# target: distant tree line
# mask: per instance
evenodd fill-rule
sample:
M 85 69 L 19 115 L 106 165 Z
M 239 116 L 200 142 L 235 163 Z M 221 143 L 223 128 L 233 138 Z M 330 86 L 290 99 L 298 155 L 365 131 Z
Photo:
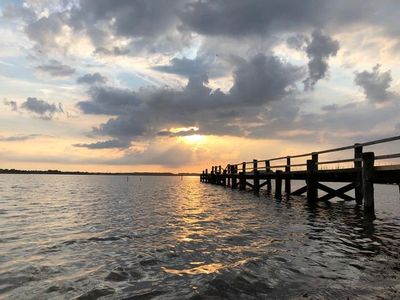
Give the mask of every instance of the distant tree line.
M 72 175 L 111 175 L 134 176 L 197 176 L 200 174 L 194 173 L 182 173 L 160 172 L 103 172 L 91 172 L 73 171 L 69 171 L 51 170 L 53 169 L 45 170 L 29 170 L 7 169 L 0 169 L 0 174 L 49 174 Z

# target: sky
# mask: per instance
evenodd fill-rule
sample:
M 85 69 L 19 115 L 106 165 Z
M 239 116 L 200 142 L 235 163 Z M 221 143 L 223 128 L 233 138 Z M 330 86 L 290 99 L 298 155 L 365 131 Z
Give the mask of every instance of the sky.
M 225 0 L 205 1 L 169 0 L 28 0 L 24 1 L 0 0 L 0 168 L 80 170 L 85 171 L 173 171 L 198 172 L 210 166 L 301 153 L 392 136 L 400 134 L 400 28 L 398 18 L 400 0 L 302 0 Z

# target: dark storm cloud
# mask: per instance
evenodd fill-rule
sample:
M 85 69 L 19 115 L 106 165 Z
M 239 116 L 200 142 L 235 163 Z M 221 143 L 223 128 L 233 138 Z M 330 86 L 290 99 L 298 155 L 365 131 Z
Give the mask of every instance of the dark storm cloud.
M 293 84 L 303 76 L 301 69 L 292 65 L 283 63 L 280 59 L 274 56 L 267 56 L 260 54 L 249 61 L 243 61 L 238 64 L 238 66 L 233 75 L 234 79 L 234 84 L 230 92 L 230 93 L 235 101 L 245 101 L 247 105 L 258 104 L 262 104 L 266 102 L 266 98 L 269 101 L 278 100 L 292 92 Z
M 309 0 L 298 1 L 288 0 L 255 0 L 251 1 L 231 0 L 216 0 L 214 1 L 198 1 L 187 3 L 184 8 L 180 11 L 179 16 L 182 22 L 189 30 L 206 35 L 230 36 L 236 38 L 251 35 L 268 35 L 283 32 L 304 32 L 314 28 L 347 29 L 353 25 L 365 25 L 369 24 L 383 28 L 388 35 L 399 36 L 398 16 L 399 4 L 397 0 L 387 0 L 383 2 L 371 0 L 341 0 L 331 1 Z
M 305 50 L 309 59 L 308 66 L 309 74 L 308 78 L 304 82 L 305 88 L 306 90 L 313 89 L 318 80 L 324 78 L 328 69 L 328 65 L 327 61 L 330 56 L 336 56 L 339 49 L 339 43 L 328 36 L 323 34 L 320 30 L 316 30 L 312 32 L 312 37 L 310 42 L 309 40 L 305 49 Z
M 128 148 L 130 145 L 130 141 L 125 141 L 117 139 L 112 139 L 112 140 L 93 142 L 95 143 L 91 143 L 81 144 L 83 143 L 78 144 L 74 144 L 73 146 L 78 147 L 92 149 L 103 149 L 122 148 Z
M 79 108 L 85 113 L 89 114 L 118 115 L 124 114 L 129 109 L 140 104 L 139 94 L 136 92 L 131 90 L 109 87 L 105 87 L 92 87 L 89 91 L 89 95 L 92 101 L 82 101 L 78 103 Z
M 20 106 L 20 108 L 32 113 L 36 114 L 38 116 L 42 119 L 48 120 L 52 119 L 54 113 L 59 112 L 63 112 L 62 108 L 60 104 L 57 107 L 55 104 L 51 104 L 43 100 L 38 99 L 34 97 L 28 97 L 25 102 L 23 102 Z
M 51 60 L 47 63 L 43 64 L 36 67 L 36 69 L 42 72 L 44 72 L 56 77 L 63 77 L 71 75 L 75 73 L 75 69 L 67 65 L 65 65 L 60 62 L 56 60 Z
M 76 21 L 71 24 L 77 28 L 87 26 L 96 23 L 106 23 L 113 19 L 114 21 L 111 26 L 114 32 L 118 35 L 129 37 L 143 37 L 151 35 L 155 36 L 163 32 L 173 24 L 174 16 L 177 5 L 182 1 L 156 0 L 157 1 L 140 0 L 135 1 L 125 0 L 116 1 L 102 0 L 81 0 L 79 8 L 74 8 L 71 12 L 72 15 L 71 20 Z
M 373 102 L 382 102 L 388 100 L 393 94 L 388 90 L 392 81 L 392 78 L 390 70 L 383 72 L 380 71 L 380 65 L 378 64 L 373 67 L 371 72 L 365 70 L 361 72 L 356 72 L 354 82 L 359 86 L 363 88 L 365 95 L 367 99 Z
M 107 78 L 99 73 L 98 72 L 90 74 L 91 73 L 89 73 L 82 76 L 77 79 L 77 83 L 80 84 L 85 84 L 92 85 L 98 83 L 102 84 L 107 82 Z
M 136 91 L 102 87 L 94 87 L 89 91 L 90 101 L 83 101 L 77 104 L 85 114 L 102 114 L 115 116 L 93 130 L 95 134 L 115 137 L 134 138 L 140 136 L 155 136 L 162 128 L 199 126 L 202 133 L 239 135 L 243 133 L 235 122 L 239 122 L 243 118 L 255 118 L 263 106 L 274 101 L 278 101 L 293 93 L 296 82 L 302 78 L 303 74 L 302 69 L 282 61 L 276 57 L 260 54 L 249 60 L 239 59 L 233 74 L 234 82 L 233 86 L 227 94 L 217 89 L 213 91 L 205 85 L 208 77 L 202 76 L 194 76 L 190 77 L 187 84 L 182 90 L 178 90 L 165 87 L 161 88 L 149 88 Z
M 85 32 L 91 39 L 96 48 L 96 53 L 119 55 L 124 55 L 129 54 L 135 55 L 144 49 L 150 52 L 168 52 L 172 49 L 176 50 L 183 45 L 186 35 L 177 33 L 178 17 L 177 19 L 176 12 L 181 5 L 183 1 L 153 0 L 149 1 L 145 0 L 132 1 L 126 0 L 119 1 L 97 0 L 81 0 L 78 6 L 73 7 L 69 12 L 69 16 L 68 25 L 77 32 Z M 134 43 L 130 43 L 127 47 L 123 48 L 110 46 L 111 36 L 120 37 L 134 40 Z
M 180 17 L 184 25 L 196 32 L 206 35 L 225 35 L 236 37 L 252 34 L 268 34 L 283 30 L 302 29 L 310 27 L 318 27 L 323 24 L 325 11 L 327 6 L 325 1 L 311 0 L 303 1 L 281 0 L 256 0 L 252 1 L 230 0 L 219 0 L 215 1 L 199 1 L 188 3 L 180 14 Z
M 12 101 L 4 100 L 3 102 L 5 105 L 10 106 L 12 111 L 17 111 L 18 109 L 18 107 L 17 102 L 10 100 Z

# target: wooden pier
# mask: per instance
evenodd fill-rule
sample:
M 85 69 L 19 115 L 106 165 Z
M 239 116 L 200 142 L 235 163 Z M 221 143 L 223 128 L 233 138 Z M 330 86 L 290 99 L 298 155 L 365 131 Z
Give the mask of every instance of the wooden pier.
M 400 140 L 399 136 L 362 143 L 358 143 L 353 145 L 304 154 L 261 160 L 248 161 L 237 164 L 228 164 L 224 169 L 220 166 L 212 166 L 210 171 L 204 170 L 200 176 L 200 182 L 220 185 L 242 190 L 250 189 L 257 194 L 265 186 L 267 192 L 272 193 L 272 179 L 275 184 L 275 198 L 282 198 L 282 183 L 284 183 L 284 194 L 288 196 L 293 195 L 300 196 L 305 194 L 309 202 L 328 201 L 333 198 L 337 197 L 347 201 L 354 201 L 359 205 L 364 204 L 364 211 L 368 213 L 374 213 L 374 184 L 398 184 L 400 189 L 400 164 L 380 166 L 375 165 L 376 161 L 400 158 L 400 153 L 381 155 L 377 156 L 372 152 L 364 151 L 366 147 Z M 352 149 L 354 155 L 350 158 L 327 161 L 319 161 L 320 155 Z M 305 181 L 305 186 L 292 191 L 291 180 L 300 180 Z M 351 164 L 351 167 L 324 169 L 320 166 L 345 163 Z M 345 183 L 342 187 L 335 189 L 321 183 L 334 182 Z M 345 193 L 354 189 L 354 197 Z M 325 191 L 325 195 L 319 197 L 318 190 Z M 300 163 L 292 162 L 299 159 L 306 160 Z M 277 161 L 279 165 L 271 165 Z M 299 168 L 303 170 L 294 170 Z

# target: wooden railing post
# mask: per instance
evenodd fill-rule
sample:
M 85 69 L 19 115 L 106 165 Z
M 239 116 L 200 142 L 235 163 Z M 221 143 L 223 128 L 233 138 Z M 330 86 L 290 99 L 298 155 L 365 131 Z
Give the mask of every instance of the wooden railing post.
M 258 167 L 258 162 L 255 158 L 253 161 L 253 192 L 256 194 L 258 194 L 260 189 L 260 183 Z
M 307 197 L 308 201 L 313 202 L 315 202 L 318 198 L 318 192 L 316 176 L 316 172 L 318 169 L 317 163 L 318 161 L 318 154 L 312 154 L 312 158 L 311 160 L 307 160 Z
M 246 164 L 244 161 L 242 164 L 242 171 L 239 176 L 239 189 L 241 190 L 245 190 L 246 186 L 246 179 L 245 175 L 246 169 Z
M 318 170 L 318 153 L 313 152 L 312 155 L 312 160 L 314 160 L 316 165 L 316 170 Z
M 356 171 L 356 182 L 354 182 L 355 190 L 355 197 L 357 205 L 361 205 L 362 204 L 363 194 L 363 190 L 362 186 L 363 181 L 362 176 L 362 156 L 363 148 L 361 144 L 355 144 L 354 147 L 354 159 L 355 159 L 354 163 L 354 167 Z
M 291 166 L 291 159 L 289 155 L 286 160 L 286 164 L 285 171 L 286 175 L 285 182 L 285 192 L 288 197 L 291 193 L 291 186 L 290 173 L 291 169 L 290 164 Z
M 364 204 L 364 211 L 368 213 L 374 213 L 374 187 L 372 179 L 374 171 L 374 164 L 375 156 L 373 152 L 365 152 L 367 153 L 363 153 L 362 158 L 363 159 L 362 166 L 363 188 Z
M 266 179 L 267 192 L 270 193 L 271 193 L 272 189 L 271 180 L 269 177 L 268 179 Z M 270 161 L 268 160 L 266 161 L 265 162 L 266 172 L 269 173 L 271 172 L 270 165 Z
M 282 194 L 282 172 L 281 170 L 277 170 L 275 173 L 275 198 L 281 198 Z
M 206 169 L 205 172 L 205 182 L 207 182 L 208 184 L 209 180 L 208 173 L 208 169 Z

